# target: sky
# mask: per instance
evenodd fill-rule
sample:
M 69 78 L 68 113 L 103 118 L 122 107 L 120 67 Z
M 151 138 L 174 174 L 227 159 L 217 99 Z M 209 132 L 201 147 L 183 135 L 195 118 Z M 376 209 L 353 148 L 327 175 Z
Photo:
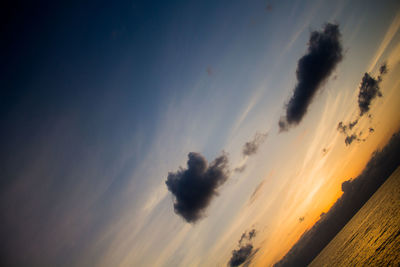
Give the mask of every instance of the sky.
M 342 183 L 360 174 L 374 151 L 383 147 L 400 126 L 400 3 L 396 1 L 270 1 L 102 1 L 39 3 L 12 2 L 1 4 L 0 122 L 0 141 L 1 177 L 0 181 L 1 255 L 4 262 L 18 266 L 232 266 L 241 255 L 248 257 L 250 266 L 270 266 L 283 257 L 296 242 L 342 194 Z M 337 128 L 340 122 L 348 128 Z

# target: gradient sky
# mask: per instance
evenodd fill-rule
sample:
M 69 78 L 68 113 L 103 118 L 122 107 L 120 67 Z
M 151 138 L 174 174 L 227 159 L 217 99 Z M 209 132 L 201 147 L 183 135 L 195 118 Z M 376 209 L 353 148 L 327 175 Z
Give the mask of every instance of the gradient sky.
M 135 1 L 71 3 L 15 4 L 4 9 L 1 43 L 0 116 L 1 177 L 0 184 L 1 253 L 26 266 L 225 266 L 244 231 L 257 230 L 253 245 L 260 249 L 251 262 L 255 265 L 271 265 L 285 254 L 305 230 L 314 224 L 322 212 L 326 212 L 341 194 L 341 183 L 359 174 L 375 149 L 385 145 L 392 134 L 400 129 L 400 1 L 294 1 L 193 1 Z M 343 59 L 317 93 L 302 121 L 288 131 L 279 133 L 278 122 L 295 87 L 297 62 L 305 54 L 311 31 L 320 30 L 326 22 L 338 23 L 342 37 Z M 190 225 L 174 212 L 173 199 L 165 184 L 168 174 L 186 166 L 187 156 L 191 151 L 199 152 L 210 162 L 224 151 L 228 154 L 230 169 L 246 165 L 244 172 L 232 172 L 206 210 L 206 217 Z M 385 61 L 389 70 L 381 84 L 382 97 L 371 102 L 370 118 L 362 117 L 355 129 L 367 140 L 346 146 L 343 135 L 336 130 L 338 122 L 354 120 L 358 114 L 357 98 L 359 85 L 365 71 L 377 77 L 379 68 Z M 257 134 L 267 132 L 268 136 L 255 155 L 243 157 L 241 148 Z M 369 135 L 368 128 L 372 127 L 376 130 Z

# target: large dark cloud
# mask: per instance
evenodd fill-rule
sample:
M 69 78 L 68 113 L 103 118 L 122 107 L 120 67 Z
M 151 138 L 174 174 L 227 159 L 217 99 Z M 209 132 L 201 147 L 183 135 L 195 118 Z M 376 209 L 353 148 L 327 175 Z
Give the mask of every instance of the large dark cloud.
M 183 217 L 189 223 L 195 222 L 203 216 L 205 210 L 214 196 L 218 194 L 217 190 L 228 178 L 229 173 L 228 166 L 228 157 L 224 154 L 218 157 L 209 165 L 208 165 L 207 161 L 201 154 L 193 152 L 188 153 L 187 169 L 180 168 L 177 172 L 169 172 L 166 182 L 168 189 L 175 197 L 174 206 L 175 212 Z
M 247 142 L 244 144 L 242 152 L 244 156 L 249 156 L 254 154 L 257 153 L 259 147 L 266 139 L 268 135 L 268 133 L 256 133 L 252 141 Z
M 342 60 L 342 47 L 340 39 L 341 35 L 339 30 L 339 26 L 335 24 L 327 23 L 322 31 L 315 31 L 311 33 L 308 45 L 308 52 L 299 60 L 296 73 L 297 77 L 297 84 L 294 90 L 293 94 L 286 107 L 286 114 L 279 122 L 280 131 L 288 130 L 289 126 L 297 125 L 302 119 L 304 117 L 311 102 L 316 93 L 324 81 L 328 78 L 335 68 L 338 63 Z
M 358 104 L 360 111 L 360 116 L 362 116 L 370 110 L 370 105 L 372 101 L 373 100 L 377 97 L 382 97 L 382 93 L 380 90 L 380 83 L 382 80 L 382 75 L 386 74 L 388 70 L 386 64 L 383 64 L 380 68 L 379 73 L 380 71 L 380 73 L 377 78 L 372 77 L 369 73 L 365 73 L 362 79 L 359 91 L 358 100 Z
M 328 212 L 322 215 L 317 223 L 309 230 L 303 234 L 299 240 L 281 260 L 273 266 L 307 266 L 337 234 L 386 180 L 400 164 L 400 132 L 394 134 L 388 144 L 380 151 L 375 151 L 371 158 L 361 174 L 357 178 L 346 181 L 342 184 L 342 195 Z
M 258 251 L 258 249 L 254 250 L 251 242 L 255 238 L 256 234 L 257 233 L 255 229 L 252 229 L 252 230 L 248 232 L 244 232 L 238 242 L 238 248 L 232 251 L 232 255 L 228 263 L 228 265 L 232 267 L 234 266 L 238 266 L 244 263 L 249 264 L 254 256 Z

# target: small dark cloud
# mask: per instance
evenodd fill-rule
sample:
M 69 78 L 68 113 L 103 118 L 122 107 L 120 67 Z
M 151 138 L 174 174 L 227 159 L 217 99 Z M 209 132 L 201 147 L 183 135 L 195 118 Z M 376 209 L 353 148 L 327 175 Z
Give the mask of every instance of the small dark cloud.
M 247 239 L 247 232 L 243 232 L 245 233 L 242 233 L 241 237 L 238 242 L 239 246 L 241 246 L 243 242 Z
M 252 259 L 257 252 L 258 250 L 259 249 L 253 250 L 253 246 L 251 242 L 252 240 L 256 235 L 256 231 L 257 230 L 253 229 L 248 232 L 244 232 L 238 242 L 238 248 L 232 251 L 232 255 L 228 263 L 229 266 L 238 266 L 244 263 L 245 263 L 249 264 Z
M 360 116 L 362 116 L 370 110 L 370 105 L 373 100 L 377 97 L 382 97 L 382 93 L 380 90 L 380 83 L 382 80 L 382 75 L 386 74 L 388 72 L 388 68 L 385 62 L 381 67 L 380 66 L 379 73 L 380 73 L 377 78 L 372 77 L 369 73 L 365 73 L 363 77 L 360 85 L 358 99 L 358 103 L 360 111 Z
M 360 116 L 362 116 L 370 110 L 370 105 L 373 99 L 377 97 L 381 97 L 383 95 L 382 94 L 379 87 L 379 80 L 376 79 L 371 76 L 367 73 L 365 73 L 361 84 L 359 93 L 358 98 L 358 103 L 360 111 Z
M 342 195 L 327 213 L 321 213 L 320 218 L 314 226 L 303 234 L 297 242 L 281 260 L 277 262 L 274 266 L 307 266 L 337 234 L 379 188 L 396 169 L 400 163 L 400 132 L 396 132 L 392 137 L 388 143 L 382 150 L 374 152 L 366 166 L 360 175 L 354 179 L 351 179 L 342 183 Z
M 358 118 L 352 122 L 347 123 L 349 124 L 344 124 L 342 121 L 338 123 L 337 130 L 345 135 L 346 135 L 345 142 L 346 146 L 352 145 L 351 144 L 355 141 L 360 142 L 362 141 L 366 141 L 367 140 L 360 137 L 363 135 L 363 131 L 360 131 L 358 134 L 352 130 L 359 120 L 359 118 Z M 368 129 L 370 129 L 369 131 L 371 134 L 374 130 L 371 128 Z
M 349 122 L 348 126 L 349 130 L 352 130 L 357 123 L 358 123 L 358 119 L 354 120 L 356 121 L 350 122 Z
M 241 238 L 240 238 L 238 243 L 240 247 L 244 242 L 246 242 L 251 241 L 256 235 L 257 233 L 255 229 L 253 229 L 248 232 L 245 231 L 241 236 Z
M 251 254 L 253 249 L 253 246 L 250 244 L 246 244 L 248 245 L 243 246 L 238 249 L 232 251 L 232 255 L 230 260 L 229 263 L 230 266 L 238 266 L 244 263 Z
M 193 152 L 188 153 L 187 169 L 180 168 L 177 172 L 169 172 L 166 182 L 168 190 L 175 196 L 174 207 L 175 212 L 184 218 L 187 222 L 192 223 L 203 217 L 205 209 L 207 208 L 214 196 L 218 195 L 218 189 L 228 178 L 229 173 L 228 166 L 228 157 L 224 154 L 218 157 L 208 165 L 207 161 L 201 154 Z
M 234 171 L 240 173 L 244 172 L 246 168 L 246 167 L 245 163 L 244 165 L 242 165 L 238 167 L 235 168 Z
M 345 139 L 345 143 L 347 147 L 348 146 L 351 145 L 354 141 L 359 142 L 365 142 L 366 140 L 366 138 L 361 138 L 361 137 L 363 133 L 362 131 L 358 134 L 354 134 L 356 133 L 349 135 L 347 135 Z
M 352 122 L 351 121 L 347 124 L 344 124 L 342 121 L 338 123 L 337 130 L 342 133 L 347 134 L 347 132 L 352 130 L 357 124 L 359 120 L 358 118 Z
M 279 123 L 280 131 L 288 130 L 289 126 L 293 126 L 299 124 L 302 119 L 306 114 L 308 107 L 311 103 L 316 93 L 323 83 L 331 74 L 337 65 L 342 59 L 342 54 L 341 35 L 337 24 L 326 23 L 322 31 L 315 31 L 311 33 L 308 45 L 309 45 L 307 53 L 299 60 L 296 73 L 297 77 L 297 83 L 292 96 L 286 106 L 286 115 L 280 119 Z
M 352 142 L 355 141 L 359 140 L 360 139 L 356 136 L 358 135 L 353 134 L 351 135 L 346 136 L 345 141 L 346 146 L 351 145 Z
M 373 133 L 375 131 L 374 128 L 370 127 L 369 130 L 370 133 Z
M 385 63 L 381 65 L 380 70 L 379 68 L 380 75 L 386 74 L 388 72 L 388 68 L 386 63 Z
M 263 144 L 266 139 L 268 135 L 268 133 L 256 133 L 253 140 L 250 141 L 245 143 L 243 147 L 242 154 L 245 156 L 249 156 L 254 154 L 257 153 L 259 147 Z
M 289 129 L 289 125 L 285 117 L 282 116 L 279 121 L 278 124 L 279 128 L 279 132 L 281 132 L 288 131 Z
M 266 11 L 268 12 L 272 11 L 272 5 L 269 3 L 268 2 L 265 8 Z
M 338 123 L 337 130 L 342 133 L 346 134 L 347 130 L 347 125 L 345 125 L 342 121 Z
M 253 229 L 248 233 L 248 239 L 251 240 L 256 236 L 256 231 L 257 230 Z
M 324 156 L 329 152 L 330 148 L 323 148 L 322 151 L 322 155 Z
M 300 217 L 299 218 L 299 223 L 303 222 L 305 218 L 304 216 Z

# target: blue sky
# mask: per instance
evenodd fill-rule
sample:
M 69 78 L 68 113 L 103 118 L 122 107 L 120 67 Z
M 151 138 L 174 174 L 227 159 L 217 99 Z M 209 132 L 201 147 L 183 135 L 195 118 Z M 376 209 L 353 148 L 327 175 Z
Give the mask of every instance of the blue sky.
M 259 233 L 255 241 L 260 249 L 255 262 L 273 264 L 340 194 L 340 183 L 361 171 L 371 153 L 399 127 L 399 113 L 392 110 L 399 102 L 398 83 L 399 5 L 398 1 L 261 1 L 149 2 L 122 1 L 111 4 L 107 2 L 28 4 L 9 9 L 2 46 L 2 66 L 0 118 L 2 122 L 0 157 L 3 161 L 1 187 L 2 235 L 6 241 L 1 249 L 13 261 L 31 266 L 196 266 L 225 265 L 242 232 L 254 227 Z M 310 32 L 321 29 L 326 22 L 338 23 L 341 31 L 344 57 L 312 102 L 304 119 L 298 126 L 285 133 L 278 133 L 278 121 L 295 86 L 297 61 L 305 54 Z M 192 151 L 199 152 L 210 162 L 224 151 L 228 154 L 231 169 L 246 164 L 244 173 L 232 173 L 206 211 L 206 217 L 194 224 L 187 224 L 173 209 L 173 198 L 165 184 L 168 174 L 186 166 L 187 154 Z M 338 122 L 352 117 L 357 111 L 356 94 L 363 72 L 377 73 L 378 66 L 385 61 L 389 63 L 389 72 L 382 85 L 384 96 L 373 110 L 375 134 L 365 142 L 346 147 L 336 128 Z M 269 134 L 255 156 L 242 157 L 242 144 L 252 139 L 257 132 Z M 291 235 L 287 240 L 279 241 L 273 253 L 266 252 L 282 234 Z M 248 202 L 256 187 L 261 188 L 253 205 Z M 323 196 L 327 198 L 315 207 L 310 204 Z M 329 156 L 321 158 L 322 148 L 329 148 Z M 303 224 L 296 223 L 299 216 L 306 216 Z M 359 158 L 354 168 L 348 164 L 355 158 Z M 369 127 L 366 119 L 360 127 Z

